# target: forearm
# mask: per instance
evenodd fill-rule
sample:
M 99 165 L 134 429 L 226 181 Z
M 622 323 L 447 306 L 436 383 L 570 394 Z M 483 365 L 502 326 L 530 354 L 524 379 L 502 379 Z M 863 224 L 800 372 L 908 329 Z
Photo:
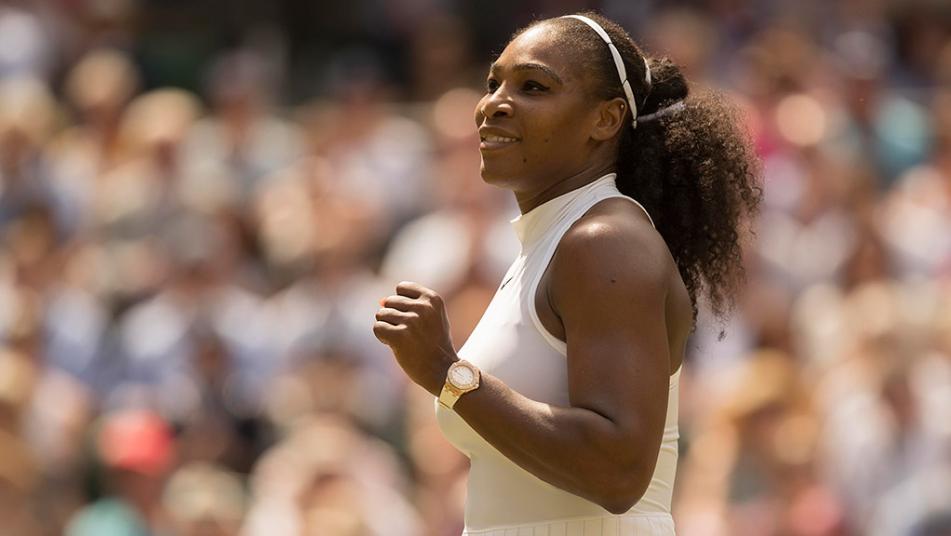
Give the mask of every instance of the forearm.
M 480 388 L 461 396 L 453 409 L 482 437 L 513 462 L 542 480 L 557 487 L 601 505 L 609 510 L 616 509 L 618 504 L 624 504 L 630 494 L 632 479 L 626 477 L 628 467 L 618 454 L 618 446 L 624 442 L 617 426 L 609 419 L 593 411 L 575 407 L 560 407 L 532 400 L 509 388 L 505 383 L 491 375 L 483 373 Z M 628 452 L 636 451 L 636 445 L 628 444 Z

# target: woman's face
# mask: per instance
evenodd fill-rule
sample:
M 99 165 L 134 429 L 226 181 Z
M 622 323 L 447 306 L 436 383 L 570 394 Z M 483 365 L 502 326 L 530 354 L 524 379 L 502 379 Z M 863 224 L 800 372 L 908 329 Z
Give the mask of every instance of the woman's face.
M 510 43 L 491 67 L 486 81 L 486 92 L 476 109 L 475 118 L 480 133 L 481 173 L 487 183 L 528 194 L 541 191 L 563 178 L 582 172 L 590 160 L 597 143 L 591 136 L 592 130 L 599 121 L 599 108 L 586 90 L 583 71 L 575 54 L 558 43 L 556 31 L 551 24 L 541 24 L 524 32 Z

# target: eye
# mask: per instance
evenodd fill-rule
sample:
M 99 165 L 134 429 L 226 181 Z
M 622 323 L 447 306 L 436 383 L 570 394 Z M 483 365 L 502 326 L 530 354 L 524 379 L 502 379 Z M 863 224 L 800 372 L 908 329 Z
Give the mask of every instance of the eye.
M 532 80 L 527 80 L 523 85 L 523 90 L 528 91 L 538 92 L 542 91 L 546 91 L 550 88 Z
M 489 78 L 486 83 L 486 90 L 488 93 L 492 93 L 496 90 L 498 89 L 499 85 L 498 81 L 492 78 Z

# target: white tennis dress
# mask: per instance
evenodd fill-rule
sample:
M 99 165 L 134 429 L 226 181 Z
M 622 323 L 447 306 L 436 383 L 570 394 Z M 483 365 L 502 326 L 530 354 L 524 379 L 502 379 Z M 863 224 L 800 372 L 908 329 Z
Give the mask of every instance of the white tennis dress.
M 481 437 L 456 413 L 435 402 L 437 421 L 445 437 L 471 460 L 468 482 L 463 536 L 669 536 L 675 534 L 670 509 L 678 452 L 678 371 L 671 376 L 665 429 L 654 473 L 648 489 L 639 502 L 624 514 L 614 515 L 597 504 L 548 484 L 512 462 Z M 570 226 L 594 205 L 605 198 L 622 197 L 642 205 L 617 191 L 614 173 L 548 201 L 511 221 L 521 243 L 521 252 L 504 276 L 501 284 L 477 326 L 458 353 L 483 371 L 498 378 L 516 391 L 531 399 L 563 407 L 569 407 L 565 343 L 549 333 L 539 320 L 534 304 L 536 288 L 561 238 Z

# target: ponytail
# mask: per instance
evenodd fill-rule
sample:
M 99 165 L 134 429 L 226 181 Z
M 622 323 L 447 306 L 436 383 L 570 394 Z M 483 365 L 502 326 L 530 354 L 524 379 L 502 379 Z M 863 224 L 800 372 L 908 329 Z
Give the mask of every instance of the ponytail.
M 735 107 L 723 95 L 713 92 L 692 96 L 687 81 L 678 67 L 667 58 L 648 58 L 619 25 L 595 13 L 587 12 L 582 15 L 596 21 L 607 33 L 620 54 L 636 102 L 641 103 L 637 112 L 636 128 L 628 126 L 622 129 L 618 146 L 616 186 L 622 193 L 639 201 L 649 212 L 672 254 L 690 296 L 695 321 L 698 297 L 703 294 L 716 317 L 722 321 L 734 307 L 733 295 L 745 277 L 742 260 L 741 233 L 743 225 L 749 225 L 762 197 L 762 190 L 758 184 L 759 164 Z M 594 98 L 607 99 L 625 96 L 612 55 L 605 50 L 605 41 L 585 24 L 569 17 L 536 22 L 557 25 L 563 45 L 584 55 L 590 76 L 594 79 Z
M 619 142 L 617 187 L 622 193 L 641 202 L 654 218 L 655 224 L 668 246 L 690 295 L 695 319 L 697 312 L 697 297 L 702 291 L 714 314 L 721 320 L 733 309 L 735 291 L 745 278 L 742 260 L 741 231 L 756 211 L 762 195 L 758 182 L 758 163 L 748 136 L 742 129 L 739 115 L 724 96 L 712 92 L 697 96 L 688 96 L 688 86 L 678 67 L 665 58 L 650 61 L 656 80 L 643 108 L 646 115 L 677 102 L 684 102 L 683 109 L 666 114 L 651 121 L 640 121 L 637 129 L 624 129 Z

